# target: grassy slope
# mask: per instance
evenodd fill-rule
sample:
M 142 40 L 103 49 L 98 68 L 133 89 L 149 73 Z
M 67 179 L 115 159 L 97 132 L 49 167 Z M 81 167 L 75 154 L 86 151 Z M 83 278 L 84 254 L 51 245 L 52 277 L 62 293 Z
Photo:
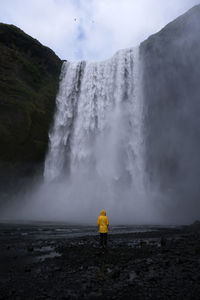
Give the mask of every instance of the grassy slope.
M 42 45 L 36 40 L 26 34 L 16 26 L 0 23 L 0 190 L 10 189 L 10 186 L 16 186 L 16 181 L 22 177 L 32 176 L 38 168 L 38 166 L 42 166 L 48 145 L 48 132 L 52 122 L 55 108 L 55 100 L 59 82 L 59 78 L 62 62 L 55 54 L 52 50 Z
M 38 41 L 32 38 L 16 27 L 0 23 L 0 141 L 1 145 L 0 150 L 0 160 L 6 162 L 33 161 L 43 160 L 48 141 L 48 132 L 55 106 L 55 98 L 58 87 L 59 75 L 62 62 L 55 54 L 55 53 L 46 47 L 42 46 Z

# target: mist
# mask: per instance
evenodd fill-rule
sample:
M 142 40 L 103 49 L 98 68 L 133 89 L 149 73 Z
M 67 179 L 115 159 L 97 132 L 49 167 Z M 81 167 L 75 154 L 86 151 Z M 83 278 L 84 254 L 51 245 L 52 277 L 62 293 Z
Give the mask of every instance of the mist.
M 138 47 L 119 51 L 111 59 L 98 63 L 74 63 L 64 62 L 62 69 L 60 86 L 56 101 L 57 107 L 52 128 L 50 132 L 49 151 L 46 157 L 44 173 L 44 183 L 41 183 L 26 196 L 22 205 L 14 207 L 11 212 L 9 208 L 7 218 L 47 220 L 83 223 L 95 223 L 98 215 L 103 208 L 107 211 L 112 224 L 126 223 L 137 224 L 153 222 L 149 204 L 146 202 L 143 182 L 142 117 L 142 102 L 140 86 L 140 67 Z
M 145 178 L 144 169 L 142 125 L 143 102 L 142 98 L 140 64 L 138 47 L 119 51 L 111 59 L 97 63 L 74 63 L 64 62 L 62 69 L 60 86 L 56 101 L 57 107 L 52 128 L 50 132 L 49 150 L 45 160 L 44 179 L 15 200 L 15 205 L 8 206 L 4 211 L 3 219 L 50 221 L 64 221 L 70 223 L 77 223 L 96 224 L 96 220 L 101 210 L 105 209 L 109 217 L 111 224 L 145 224 L 160 223 L 162 218 L 156 211 L 156 207 L 146 194 L 144 183 Z

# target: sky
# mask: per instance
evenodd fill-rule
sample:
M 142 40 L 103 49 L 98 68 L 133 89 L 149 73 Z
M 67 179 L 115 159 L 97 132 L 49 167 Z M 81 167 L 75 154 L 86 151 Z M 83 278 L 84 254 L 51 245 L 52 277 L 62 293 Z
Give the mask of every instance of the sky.
M 27 0 L 0 0 L 0 22 L 16 25 L 25 32 L 38 40 L 44 45 L 49 47 L 62 59 L 66 59 L 70 61 L 86 60 L 93 61 L 97 61 L 106 59 L 112 56 L 117 50 L 136 46 L 150 35 L 157 32 L 168 23 L 195 5 L 200 4 L 200 0 Z

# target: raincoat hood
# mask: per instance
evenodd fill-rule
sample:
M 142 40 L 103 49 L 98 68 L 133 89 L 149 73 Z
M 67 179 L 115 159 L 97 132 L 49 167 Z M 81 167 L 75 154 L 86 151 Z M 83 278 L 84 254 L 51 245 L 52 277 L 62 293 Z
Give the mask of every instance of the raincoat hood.
M 106 212 L 103 208 L 103 211 L 102 209 L 100 215 L 102 216 L 106 216 Z

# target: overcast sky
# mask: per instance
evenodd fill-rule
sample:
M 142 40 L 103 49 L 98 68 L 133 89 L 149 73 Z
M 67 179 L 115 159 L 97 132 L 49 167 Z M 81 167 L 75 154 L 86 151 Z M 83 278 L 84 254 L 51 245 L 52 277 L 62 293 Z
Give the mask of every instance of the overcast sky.
M 200 4 L 200 0 L 0 0 L 0 22 L 16 25 L 28 34 L 37 39 L 43 44 L 51 48 L 60 58 L 70 60 L 100 60 L 108 58 L 114 54 L 117 50 L 138 45 L 142 41 L 150 35 L 158 31 L 169 22 L 196 4 Z

